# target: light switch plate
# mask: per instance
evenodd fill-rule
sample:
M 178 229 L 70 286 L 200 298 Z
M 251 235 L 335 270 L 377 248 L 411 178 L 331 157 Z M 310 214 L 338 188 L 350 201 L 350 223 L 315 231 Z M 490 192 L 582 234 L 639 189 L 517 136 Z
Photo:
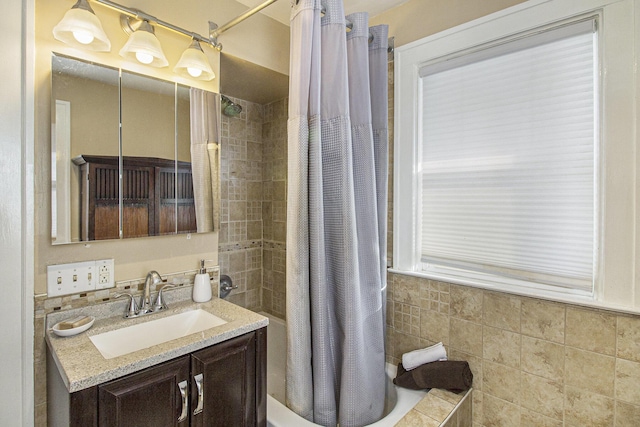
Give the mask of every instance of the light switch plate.
M 97 276 L 95 262 L 93 261 L 47 266 L 47 290 L 48 296 L 57 296 L 69 294 L 85 292 L 95 290 Z
M 101 289 L 109 288 L 114 286 L 114 262 L 112 258 L 106 260 L 90 261 L 47 266 L 47 295 L 51 297 L 86 292 Z

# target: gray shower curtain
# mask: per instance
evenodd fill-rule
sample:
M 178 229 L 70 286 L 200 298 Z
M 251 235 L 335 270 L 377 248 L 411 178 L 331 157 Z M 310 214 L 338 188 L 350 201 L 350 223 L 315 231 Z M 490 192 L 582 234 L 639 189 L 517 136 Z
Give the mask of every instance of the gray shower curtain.
M 384 363 L 384 296 L 386 265 L 387 109 L 387 26 L 369 27 L 366 13 L 353 14 L 346 18 L 354 25 L 347 33 L 342 0 L 299 0 L 292 10 L 291 31 L 291 56 L 288 135 L 287 295 L 288 352 L 287 361 L 287 406 L 305 418 L 320 425 L 346 427 L 367 425 L 379 419 L 383 413 L 386 381 Z

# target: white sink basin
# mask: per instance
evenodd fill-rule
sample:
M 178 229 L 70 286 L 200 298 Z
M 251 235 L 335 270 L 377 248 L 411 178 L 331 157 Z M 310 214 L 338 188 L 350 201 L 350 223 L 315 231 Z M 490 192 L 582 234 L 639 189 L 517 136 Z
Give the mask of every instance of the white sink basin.
M 105 358 L 109 359 L 120 356 L 139 350 L 163 343 L 227 323 L 226 321 L 202 309 L 195 310 L 157 319 L 88 337 Z

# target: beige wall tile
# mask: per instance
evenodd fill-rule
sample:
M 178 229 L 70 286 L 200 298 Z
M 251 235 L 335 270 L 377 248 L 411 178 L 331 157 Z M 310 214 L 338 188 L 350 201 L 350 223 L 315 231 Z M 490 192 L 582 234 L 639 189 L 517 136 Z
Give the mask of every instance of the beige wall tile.
M 616 316 L 605 312 L 568 306 L 566 313 L 566 332 L 565 343 L 570 346 L 592 351 L 608 355 L 614 355 L 616 343 Z
M 617 356 L 626 359 L 631 360 L 636 362 L 640 362 L 640 316 L 633 316 L 619 315 L 617 318 Z
M 487 427 L 520 427 L 520 409 L 518 406 L 492 396 L 485 393 L 483 399 L 483 425 Z
M 474 427 L 477 425 L 481 425 L 483 421 L 484 417 L 483 406 L 484 394 L 474 389 L 472 396 L 472 420 Z
M 521 307 L 522 319 L 521 325 L 523 334 L 559 343 L 564 343 L 565 321 L 565 305 L 539 300 L 528 298 L 523 298 Z
M 640 406 L 631 405 L 623 402 L 617 401 L 615 405 L 615 427 L 636 427 L 640 426 Z
M 234 293 L 233 292 L 238 292 L 236 291 L 232 291 L 232 293 L 226 298 L 227 301 L 240 306 L 242 307 L 246 307 L 246 292 Z
M 491 292 L 484 292 L 483 299 L 483 324 L 515 332 L 520 332 L 521 314 L 521 301 L 519 297 Z
M 623 359 L 617 359 L 615 371 L 615 397 L 620 400 L 637 405 L 640 405 L 640 363 L 630 361 Z
M 408 334 L 398 333 L 397 331 L 393 335 L 393 342 L 394 352 L 393 356 L 401 360 L 402 354 L 407 352 L 426 347 L 427 345 L 426 341 L 416 336 L 406 335 Z
M 454 404 L 432 394 L 433 393 L 429 393 L 413 408 L 416 410 L 442 423 L 455 407 L 455 404 Z
M 272 225 L 273 226 L 272 230 L 273 234 L 273 240 L 280 242 L 285 242 L 286 240 L 286 222 L 284 221 L 274 221 Z
M 483 326 L 483 359 L 488 360 L 515 368 L 520 368 L 521 350 L 521 334 L 487 326 Z
M 411 276 L 401 275 L 396 275 L 394 282 L 394 301 L 412 305 L 419 307 L 420 305 L 420 286 L 422 285 L 419 279 Z
M 229 221 L 247 221 L 247 213 L 246 211 L 247 205 L 246 201 L 229 201 Z
M 448 352 L 448 356 L 449 360 L 460 360 L 467 361 L 473 374 L 473 387 L 475 391 L 482 391 L 483 373 L 482 369 L 483 363 L 483 359 L 479 357 L 454 349 L 450 349 Z
M 521 412 L 521 427 L 563 427 L 563 421 L 547 417 L 543 415 L 532 411 L 522 407 Z
M 441 423 L 425 415 L 414 409 L 412 410 L 406 415 L 397 423 L 395 427 L 439 427 Z
M 563 416 L 564 392 L 563 384 L 548 379 L 522 372 L 521 375 L 521 402 L 522 406 L 535 412 L 557 420 L 562 420 Z
M 249 221 L 247 224 L 247 239 L 250 240 L 257 240 L 262 239 L 263 235 L 262 228 L 262 221 Z
M 36 404 L 35 406 L 34 421 L 34 425 L 37 427 L 46 427 L 47 425 L 47 405 L 48 404 L 45 403 L 41 404 Z
M 454 412 L 447 420 L 446 422 L 440 425 L 440 427 L 458 427 L 458 413 Z
M 607 427 L 613 425 L 614 415 L 614 400 L 610 398 L 584 390 L 569 386 L 565 387 L 565 426 L 586 427 Z
M 450 344 L 451 348 L 463 351 L 477 356 L 482 357 L 482 325 L 454 318 L 450 318 Z
M 247 269 L 246 260 L 246 251 L 234 251 L 229 253 L 229 264 L 225 270 L 234 273 L 244 271 Z M 233 273 L 222 273 L 231 275 Z M 235 277 L 232 276 L 232 277 L 235 283 Z
M 46 404 L 47 396 L 46 377 L 47 379 L 47 365 L 46 360 L 43 362 L 34 364 L 34 377 L 43 380 L 36 380 L 34 390 L 34 401 L 35 405 Z M 56 367 L 54 366 L 51 368 L 56 369 Z
M 565 351 L 565 347 L 562 345 L 526 336 L 522 336 L 521 363 L 522 370 L 526 372 L 560 382 L 564 382 Z
M 483 360 L 483 383 L 482 388 L 485 398 L 490 395 L 515 404 L 520 404 L 521 378 L 520 370 Z
M 420 336 L 420 310 L 418 307 L 406 304 L 395 302 L 394 305 L 394 326 L 397 331 L 410 335 L 418 337 Z
M 460 405 L 457 410 L 458 419 L 458 423 L 457 427 L 472 427 L 472 397 L 470 394 Z
M 614 393 L 615 363 L 615 358 L 596 353 L 568 347 L 566 347 L 565 372 L 565 381 L 567 385 L 576 387 L 607 396 L 613 397 Z
M 45 317 L 36 317 L 34 320 L 34 363 L 46 363 L 46 352 L 45 329 Z
M 450 316 L 471 321 L 478 323 L 482 323 L 483 291 L 479 289 L 457 285 L 452 285 L 450 288 Z
M 450 333 L 449 329 L 449 316 L 443 313 L 422 309 L 420 311 L 420 336 L 427 340 L 435 342 L 442 342 L 445 346 L 449 346 L 449 337 Z
M 448 390 L 440 389 L 431 389 L 429 392 L 430 395 L 437 397 L 453 404 L 453 405 L 457 405 L 465 395 L 465 392 L 457 393 Z

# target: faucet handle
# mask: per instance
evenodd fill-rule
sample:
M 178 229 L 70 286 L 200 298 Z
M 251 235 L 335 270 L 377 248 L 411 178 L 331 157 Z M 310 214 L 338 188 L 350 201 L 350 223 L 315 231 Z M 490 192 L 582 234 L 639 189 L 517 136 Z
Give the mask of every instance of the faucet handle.
M 168 284 L 163 286 L 159 289 L 159 291 L 152 309 L 154 312 L 163 310 L 168 308 L 163 298 L 163 291 L 168 288 L 172 288 L 176 286 L 169 284 Z
M 129 293 L 119 293 L 114 295 L 114 298 L 119 298 L 124 296 L 129 297 L 130 301 L 127 309 L 125 309 L 124 317 L 127 318 L 136 317 L 139 313 L 138 305 L 137 304 L 134 297 Z

